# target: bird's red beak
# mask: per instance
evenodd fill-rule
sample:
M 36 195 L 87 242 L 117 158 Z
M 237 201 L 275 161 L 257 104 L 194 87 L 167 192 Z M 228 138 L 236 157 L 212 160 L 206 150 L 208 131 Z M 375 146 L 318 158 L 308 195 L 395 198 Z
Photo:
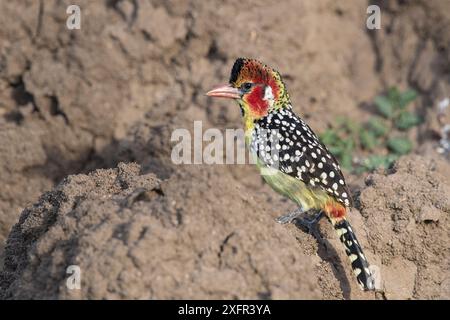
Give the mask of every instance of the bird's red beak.
M 234 99 L 238 99 L 242 96 L 240 96 L 240 91 L 237 89 L 229 85 L 224 85 L 219 87 L 218 87 L 206 93 L 207 96 L 216 97 L 229 98 Z

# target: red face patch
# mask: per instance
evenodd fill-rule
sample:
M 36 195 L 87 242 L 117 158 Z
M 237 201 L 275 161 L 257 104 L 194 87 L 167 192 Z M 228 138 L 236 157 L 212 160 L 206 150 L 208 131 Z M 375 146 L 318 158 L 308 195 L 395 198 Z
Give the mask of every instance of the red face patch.
M 252 82 L 259 85 L 263 86 L 267 85 L 271 87 L 274 98 L 277 99 L 279 94 L 279 86 L 275 78 L 274 79 L 273 71 L 268 67 L 255 60 L 251 60 L 246 62 L 245 66 L 242 69 L 236 84 L 238 86 L 245 82 Z
M 268 110 L 269 106 L 268 102 L 263 99 L 264 97 L 264 87 L 260 85 L 258 85 L 253 88 L 251 92 L 246 95 L 245 99 L 253 113 L 256 115 L 261 116 L 266 114 Z

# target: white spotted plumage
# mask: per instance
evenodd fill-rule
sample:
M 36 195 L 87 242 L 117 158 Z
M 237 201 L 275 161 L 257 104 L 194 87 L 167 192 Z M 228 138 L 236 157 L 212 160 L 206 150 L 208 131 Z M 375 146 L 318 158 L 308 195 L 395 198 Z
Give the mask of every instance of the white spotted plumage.
M 276 110 L 274 110 L 265 117 L 255 122 L 255 126 L 252 134 L 251 147 L 256 153 L 259 158 L 268 166 L 277 168 L 281 171 L 304 182 L 314 188 L 321 188 L 334 197 L 340 202 L 346 206 L 350 206 L 349 192 L 338 163 L 326 147 L 322 144 L 318 138 L 308 125 L 292 111 L 291 106 Z M 266 94 L 270 97 L 270 92 Z

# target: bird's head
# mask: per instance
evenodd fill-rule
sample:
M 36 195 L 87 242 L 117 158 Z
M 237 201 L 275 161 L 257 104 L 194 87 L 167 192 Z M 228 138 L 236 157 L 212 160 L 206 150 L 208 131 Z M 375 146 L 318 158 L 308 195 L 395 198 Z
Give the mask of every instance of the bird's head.
M 288 107 L 290 104 L 289 96 L 279 73 L 269 67 L 254 59 L 239 58 L 235 62 L 232 69 L 229 84 L 221 86 L 212 90 L 207 93 L 208 96 L 215 97 L 231 98 L 237 100 L 241 108 L 244 117 L 251 120 L 257 120 L 264 117 L 271 111 L 279 108 Z

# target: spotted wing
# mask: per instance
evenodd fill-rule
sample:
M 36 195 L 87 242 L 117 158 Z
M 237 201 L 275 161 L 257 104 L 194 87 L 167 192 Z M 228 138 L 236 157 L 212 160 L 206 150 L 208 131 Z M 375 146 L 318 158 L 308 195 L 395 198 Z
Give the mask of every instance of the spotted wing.
M 282 172 L 302 181 L 306 184 L 311 186 L 320 188 L 336 198 L 340 202 L 347 206 L 351 206 L 351 199 L 349 191 L 337 160 L 321 142 L 311 129 L 304 121 L 294 114 L 290 108 L 285 108 L 270 114 L 256 123 L 255 126 L 254 136 L 252 140 L 252 146 L 258 157 L 266 166 L 278 169 Z

